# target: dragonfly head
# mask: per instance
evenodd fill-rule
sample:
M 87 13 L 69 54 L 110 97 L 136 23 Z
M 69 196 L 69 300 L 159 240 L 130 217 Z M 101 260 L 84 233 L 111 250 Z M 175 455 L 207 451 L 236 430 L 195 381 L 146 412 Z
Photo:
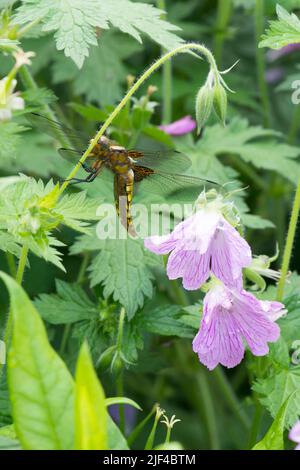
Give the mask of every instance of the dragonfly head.
M 110 140 L 105 136 L 101 136 L 98 142 L 102 147 L 108 150 L 110 147 Z

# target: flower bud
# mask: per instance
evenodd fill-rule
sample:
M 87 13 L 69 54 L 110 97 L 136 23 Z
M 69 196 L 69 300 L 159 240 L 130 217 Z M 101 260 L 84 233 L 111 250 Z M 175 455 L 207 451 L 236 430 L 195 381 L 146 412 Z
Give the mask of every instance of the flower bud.
M 106 349 L 100 356 L 97 362 L 97 367 L 99 367 L 99 369 L 104 371 L 110 367 L 114 358 L 115 353 L 116 349 L 116 347 L 115 345 Z
M 226 91 L 223 86 L 219 83 L 214 86 L 213 96 L 213 100 L 214 110 L 224 126 L 225 126 L 226 117 L 227 113 L 227 95 Z
M 116 351 L 113 358 L 111 365 L 111 373 L 117 378 L 123 369 L 124 365 L 124 361 L 119 351 Z
M 203 86 L 199 89 L 196 99 L 196 117 L 198 128 L 198 133 L 200 133 L 201 129 L 210 116 L 213 106 L 214 92 L 212 87 L 208 83 Z

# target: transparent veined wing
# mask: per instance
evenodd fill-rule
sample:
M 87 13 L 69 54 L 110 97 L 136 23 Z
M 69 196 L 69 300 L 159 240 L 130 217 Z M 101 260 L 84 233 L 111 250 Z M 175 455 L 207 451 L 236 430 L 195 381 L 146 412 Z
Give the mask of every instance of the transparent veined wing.
M 143 191 L 156 194 L 171 195 L 177 195 L 183 199 L 195 199 L 205 187 L 206 190 L 214 188 L 220 190 L 220 186 L 216 182 L 192 176 L 175 173 L 169 173 L 161 171 L 142 167 L 138 165 L 134 165 L 135 180 L 137 184 L 143 181 Z
M 38 129 L 42 132 L 47 134 L 57 140 L 59 139 L 59 136 L 63 135 L 67 136 L 70 141 L 70 143 L 80 150 L 84 150 L 87 146 L 90 138 L 80 131 L 74 130 L 56 121 L 50 119 L 45 116 L 41 115 L 37 113 L 31 113 L 26 116 L 27 119 L 33 127 Z
M 165 172 L 176 173 L 180 173 L 186 171 L 190 167 L 192 162 L 188 156 L 184 154 L 173 149 L 164 150 L 158 151 L 145 151 L 137 149 L 138 150 L 134 150 L 128 151 L 128 155 L 136 161 L 136 165 L 159 170 Z

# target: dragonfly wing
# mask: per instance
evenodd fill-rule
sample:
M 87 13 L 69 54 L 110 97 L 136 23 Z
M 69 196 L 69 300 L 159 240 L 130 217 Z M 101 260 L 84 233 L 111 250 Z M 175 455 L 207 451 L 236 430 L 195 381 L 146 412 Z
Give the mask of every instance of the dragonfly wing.
M 85 134 L 79 131 L 74 130 L 56 121 L 50 119 L 45 116 L 41 115 L 37 113 L 29 113 L 26 117 L 32 126 L 51 136 L 52 137 L 57 140 L 60 135 L 66 135 L 71 142 L 77 147 L 81 148 L 85 148 L 89 139 Z
M 185 171 L 191 166 L 191 162 L 190 158 L 186 155 L 173 149 L 157 151 L 139 151 L 135 150 L 131 151 L 128 151 L 128 155 L 136 161 L 137 165 L 149 168 L 156 169 L 166 172 L 175 173 L 180 173 Z
M 214 182 L 196 177 L 174 173 L 163 172 L 158 170 L 145 169 L 144 175 L 140 170 L 140 167 L 135 167 L 134 170 L 137 175 L 135 178 L 136 183 L 143 181 L 143 191 L 157 194 L 168 195 L 177 194 L 179 198 L 190 199 L 196 198 L 204 188 L 208 189 L 213 187 L 215 188 L 219 188 L 218 184 Z

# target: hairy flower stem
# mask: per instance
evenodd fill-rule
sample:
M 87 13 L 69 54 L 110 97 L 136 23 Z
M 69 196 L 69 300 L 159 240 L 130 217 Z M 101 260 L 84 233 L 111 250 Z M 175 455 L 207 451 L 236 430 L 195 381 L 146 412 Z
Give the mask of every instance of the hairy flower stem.
M 216 24 L 215 29 L 216 31 L 214 39 L 214 52 L 215 58 L 218 64 L 221 64 L 224 41 L 226 29 L 228 25 L 231 16 L 232 6 L 232 0 L 218 0 L 218 7 Z
M 162 77 L 162 91 L 163 99 L 162 120 L 162 124 L 169 124 L 172 120 L 172 65 L 171 60 L 166 62 L 163 66 Z M 165 0 L 157 0 L 157 7 L 162 10 L 166 12 L 166 4 Z M 166 19 L 168 14 L 163 14 L 161 19 Z M 163 47 L 162 52 L 163 53 L 167 52 Z
M 297 225 L 300 209 L 300 180 L 299 180 L 294 201 L 287 237 L 283 257 L 280 280 L 278 284 L 277 295 L 277 300 L 282 302 L 283 296 L 285 283 L 286 279 L 289 269 L 295 237 L 296 233 Z
M 205 46 L 195 43 L 185 43 L 170 51 L 165 54 L 153 63 L 132 86 L 118 105 L 106 120 L 90 143 L 88 147 L 77 164 L 68 176 L 66 181 L 62 185 L 58 194 L 61 195 L 69 184 L 69 180 L 71 180 L 81 168 L 86 159 L 92 151 L 100 138 L 104 133 L 119 113 L 126 105 L 130 99 L 145 81 L 160 67 L 177 54 L 192 51 L 194 50 L 205 56 L 209 63 L 216 83 L 219 83 L 219 74 L 216 62 L 212 54 Z
M 12 253 L 6 252 L 7 263 L 9 270 L 11 276 L 14 277 L 16 276 L 16 273 L 17 271 L 14 257 Z
M 264 14 L 264 0 L 256 0 L 255 14 L 256 36 L 256 58 L 257 70 L 258 84 L 262 103 L 263 107 L 264 117 L 264 126 L 269 128 L 270 124 L 270 104 L 268 92 L 267 83 L 265 77 L 266 72 L 265 61 L 265 54 L 263 49 L 259 48 L 259 44 L 262 35 L 264 31 L 264 23 L 265 19 Z

